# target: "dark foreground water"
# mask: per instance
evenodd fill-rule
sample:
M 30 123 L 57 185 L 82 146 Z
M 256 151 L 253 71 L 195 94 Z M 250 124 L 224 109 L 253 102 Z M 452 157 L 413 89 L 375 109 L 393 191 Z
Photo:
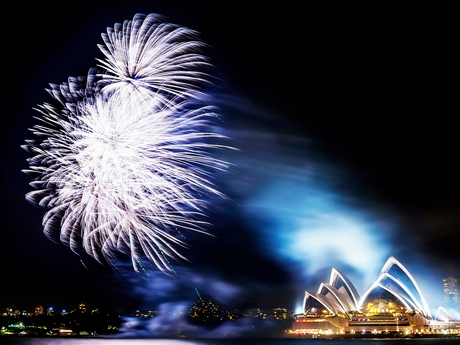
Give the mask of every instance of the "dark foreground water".
M 0 337 L 0 344 L 10 345 L 14 344 L 21 345 L 114 345 L 350 345 L 354 344 L 361 345 L 389 345 L 393 344 L 400 345 L 449 345 L 460 344 L 460 337 L 457 339 L 431 339 L 427 338 L 397 339 L 323 339 L 320 340 L 316 339 L 207 339 L 203 340 L 149 339 L 111 339 L 89 338 L 84 339 L 78 338 L 31 338 L 9 337 Z

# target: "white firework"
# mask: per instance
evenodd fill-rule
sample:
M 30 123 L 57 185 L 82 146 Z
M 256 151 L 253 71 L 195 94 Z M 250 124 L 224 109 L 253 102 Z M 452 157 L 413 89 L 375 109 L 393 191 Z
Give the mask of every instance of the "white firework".
M 167 258 L 186 259 L 176 248 L 186 244 L 178 237 L 178 228 L 204 232 L 202 218 L 206 204 L 201 195 L 222 195 L 210 181 L 212 170 L 226 170 L 227 164 L 211 155 L 209 151 L 222 146 L 214 142 L 224 137 L 212 131 L 211 120 L 214 116 L 212 108 L 195 106 L 201 95 L 196 89 L 205 79 L 201 69 L 209 63 L 195 50 L 202 44 L 192 38 L 193 31 L 157 21 L 159 17 L 136 15 L 133 20 L 108 30 L 108 35 L 103 35 L 106 46 L 100 48 L 107 58 L 99 63 L 108 70 L 104 73 L 97 73 L 91 70 L 88 78 L 70 78 L 68 84 L 51 85 L 50 94 L 61 103 L 58 107 L 46 103 L 38 108 L 41 123 L 31 129 L 41 140 L 28 140 L 23 147 L 35 155 L 29 160 L 29 168 L 25 172 L 39 175 L 31 184 L 36 190 L 27 194 L 28 201 L 49 209 L 43 218 L 44 233 L 52 239 L 56 227 L 60 227 L 60 240 L 76 252 L 81 243 L 86 252 L 100 261 L 113 262 L 118 252 L 130 255 L 135 269 L 140 270 L 145 257 L 165 272 L 174 270 Z
M 98 82 L 108 90 L 119 89 L 131 90 L 135 89 L 138 94 L 151 98 L 154 92 L 157 100 L 166 105 L 171 98 L 189 96 L 194 96 L 197 84 L 207 83 L 207 75 L 202 71 L 210 66 L 206 58 L 198 53 L 204 44 L 196 38 L 196 31 L 168 23 L 160 22 L 161 18 L 157 15 L 151 14 L 145 18 L 141 15 L 136 15 L 132 21 L 126 21 L 122 24 L 117 24 L 113 28 L 108 28 L 107 33 L 102 35 L 105 45 L 99 45 L 100 49 L 105 56 L 106 60 L 98 60 L 100 64 L 106 71 L 99 76 L 103 79 Z

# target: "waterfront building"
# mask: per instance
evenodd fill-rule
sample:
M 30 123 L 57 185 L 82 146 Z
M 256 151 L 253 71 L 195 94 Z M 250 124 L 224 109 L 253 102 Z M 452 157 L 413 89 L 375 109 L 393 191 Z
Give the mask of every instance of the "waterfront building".
M 417 282 L 407 269 L 394 257 L 390 257 L 384 265 L 376 281 L 361 295 L 348 278 L 333 267 L 328 283 L 322 282 L 316 292 L 305 292 L 303 315 L 297 315 L 289 333 L 295 336 L 310 334 L 393 334 L 399 333 L 424 334 L 444 332 L 460 334 L 460 322 L 456 321 L 443 309 L 442 317 L 432 319 L 429 307 Z

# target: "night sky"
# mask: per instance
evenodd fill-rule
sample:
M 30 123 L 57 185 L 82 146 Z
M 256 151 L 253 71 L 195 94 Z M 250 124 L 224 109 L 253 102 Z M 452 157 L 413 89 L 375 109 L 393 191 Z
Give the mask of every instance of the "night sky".
M 460 278 L 459 250 L 460 236 L 458 141 L 458 96 L 455 92 L 458 76 L 453 10 L 449 8 L 411 7 L 356 7 L 312 6 L 289 1 L 251 5 L 246 1 L 221 2 L 168 1 L 78 1 L 64 6 L 40 2 L 29 5 L 15 4 L 3 20 L 3 72 L 2 199 L 0 308 L 31 308 L 37 305 L 71 309 L 80 301 L 125 312 L 139 308 L 152 308 L 164 302 L 193 301 L 197 298 L 194 288 L 225 306 L 298 309 L 305 290 L 316 290 L 319 283 L 328 279 L 331 266 L 349 276 L 361 293 L 374 281 L 387 258 L 392 255 L 402 262 L 418 280 L 432 310 L 442 303 L 442 278 L 449 276 Z M 218 173 L 216 183 L 230 199 L 214 202 L 208 213 L 214 237 L 188 233 L 190 263 L 176 263 L 177 275 L 174 279 L 153 271 L 148 281 L 136 275 L 122 262 L 117 272 L 84 254 L 77 256 L 65 246 L 46 239 L 40 225 L 44 212 L 26 201 L 24 195 L 32 189 L 30 177 L 22 173 L 28 156 L 19 146 L 32 137 L 36 104 L 53 101 L 44 88 L 66 81 L 69 76 L 84 76 L 102 55 L 96 45 L 102 43 L 100 34 L 116 22 L 132 19 L 135 13 L 160 13 L 172 22 L 197 30 L 208 47 L 204 52 L 214 63 L 215 86 L 208 90 L 225 121 L 219 125 L 237 151 L 218 153 L 233 165 L 228 173 Z

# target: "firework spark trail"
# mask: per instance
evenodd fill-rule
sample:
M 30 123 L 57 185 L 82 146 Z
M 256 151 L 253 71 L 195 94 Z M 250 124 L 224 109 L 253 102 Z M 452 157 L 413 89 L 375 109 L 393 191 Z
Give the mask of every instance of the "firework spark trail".
M 56 228 L 60 227 L 60 240 L 76 252 L 81 242 L 85 251 L 99 261 L 114 262 L 117 253 L 129 254 L 135 271 L 143 269 L 143 259 L 147 258 L 163 271 L 175 271 L 167 258 L 186 259 L 176 248 L 187 244 L 178 237 L 178 228 L 202 232 L 206 223 L 201 220 L 206 204 L 201 194 L 222 195 L 209 180 L 214 170 L 225 170 L 228 164 L 210 155 L 209 150 L 227 147 L 213 142 L 224 137 L 212 131 L 212 119 L 215 115 L 211 107 L 196 105 L 203 95 L 197 90 L 207 78 L 201 70 L 210 64 L 196 50 L 202 46 L 192 30 L 161 22 L 157 15 L 136 15 L 133 20 L 118 24 L 103 35 L 105 45 L 99 46 L 107 59 L 98 61 L 105 72 L 91 69 L 87 78 L 69 78 L 69 82 L 59 85 L 51 84 L 50 94 L 59 102 L 58 107 L 47 103 L 38 107 L 40 124 L 35 125 L 31 130 L 40 140 L 27 140 L 23 148 L 35 155 L 28 160 L 29 168 L 25 172 L 39 175 L 31 184 L 36 190 L 27 194 L 27 200 L 48 209 L 43 219 L 44 233 L 52 239 Z
M 107 33 L 102 35 L 105 45 L 99 45 L 100 49 L 105 56 L 106 60 L 99 60 L 100 66 L 106 69 L 105 73 L 100 75 L 101 79 L 99 83 L 109 90 L 115 89 L 129 91 L 133 89 L 149 98 L 155 93 L 155 99 L 162 104 L 167 104 L 172 97 L 194 96 L 197 84 L 207 83 L 207 76 L 202 70 L 209 66 L 206 58 L 197 52 L 202 48 L 203 43 L 196 39 L 196 31 L 168 23 L 160 22 L 161 18 L 157 15 L 150 15 L 143 20 L 143 16 L 136 15 L 132 21 L 125 21 L 123 25 L 117 24 L 113 28 L 108 28 Z

